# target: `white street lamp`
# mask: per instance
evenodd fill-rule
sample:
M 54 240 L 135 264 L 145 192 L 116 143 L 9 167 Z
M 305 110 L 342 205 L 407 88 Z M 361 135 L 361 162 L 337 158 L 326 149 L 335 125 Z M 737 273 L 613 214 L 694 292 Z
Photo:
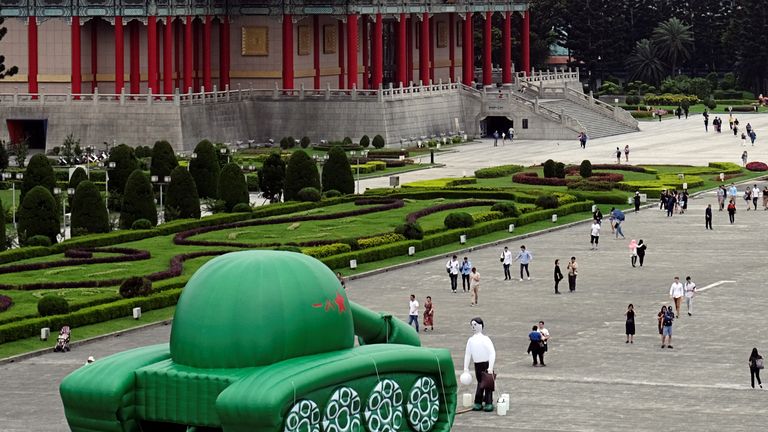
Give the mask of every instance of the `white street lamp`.
M 154 174 L 151 178 L 151 182 L 160 186 L 160 211 L 158 217 L 159 223 L 164 223 L 164 209 L 163 198 L 164 186 L 169 184 L 171 181 L 171 176 L 166 176 L 160 177 Z
M 20 172 L 14 173 L 6 173 L 2 173 L 2 178 L 7 181 L 10 180 L 12 187 L 12 211 L 13 225 L 15 229 L 17 227 L 16 220 L 16 206 L 15 187 L 16 181 L 13 181 L 14 178 L 19 181 L 23 180 L 24 175 Z
M 64 189 L 57 187 L 53 188 L 54 195 L 60 196 L 62 205 L 62 219 L 61 223 L 62 227 L 62 238 L 65 239 L 67 238 L 66 207 L 66 196 L 73 196 L 75 192 L 75 188 L 70 188 Z

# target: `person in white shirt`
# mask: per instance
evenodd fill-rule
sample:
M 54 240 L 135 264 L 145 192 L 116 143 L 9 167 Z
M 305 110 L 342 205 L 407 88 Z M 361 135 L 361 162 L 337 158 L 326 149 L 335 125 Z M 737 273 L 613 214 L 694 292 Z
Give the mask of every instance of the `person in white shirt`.
M 591 246 L 591 250 L 595 250 L 598 249 L 600 230 L 601 226 L 598 220 L 594 220 L 591 226 L 591 237 L 590 242 Z
M 419 325 L 418 321 L 419 313 L 419 304 L 414 294 L 411 294 L 409 304 L 409 318 L 408 325 L 414 325 L 417 333 L 419 332 Z
M 684 294 L 688 312 L 688 316 L 692 316 L 693 308 L 693 299 L 696 289 L 696 284 L 692 281 L 690 276 L 686 276 L 686 281 L 684 285 Z
M 505 245 L 503 252 L 501 253 L 500 260 L 503 264 L 504 273 L 505 279 L 503 280 L 511 280 L 510 267 L 512 260 L 512 254 Z
M 472 319 L 470 322 L 474 334 L 468 339 L 465 352 L 464 365 L 464 373 L 469 373 L 469 366 L 470 360 L 474 363 L 477 386 L 473 407 L 473 411 L 478 411 L 483 410 L 487 412 L 492 412 L 494 408 L 493 403 L 493 392 L 495 389 L 494 367 L 496 358 L 496 353 L 494 345 L 488 336 L 483 334 L 484 324 L 482 319 L 478 317 Z
M 754 184 L 752 190 L 752 200 L 755 212 L 757 209 L 758 200 L 760 193 L 760 189 L 756 186 L 758 185 Z
M 448 274 L 450 278 L 452 293 L 457 293 L 457 287 L 458 279 L 460 271 L 460 264 L 458 260 L 457 255 L 453 255 L 452 259 L 446 263 L 446 269 Z
M 671 286 L 669 292 L 670 297 L 674 300 L 675 307 L 676 311 L 676 318 L 679 318 L 680 308 L 682 300 L 684 296 L 684 286 L 680 281 L 679 277 L 675 276 L 674 281 Z
M 523 273 L 524 270 L 527 276 L 527 280 L 531 279 L 528 267 L 530 262 L 532 259 L 532 254 L 528 251 L 524 245 L 522 245 L 518 254 L 514 260 L 520 262 L 520 281 L 523 281 Z
M 541 332 L 542 338 L 543 343 L 544 341 L 544 346 L 543 351 L 546 352 L 548 351 L 548 341 L 550 338 L 550 334 L 548 330 L 544 327 L 544 323 L 543 321 L 539 321 L 538 326 L 538 330 L 540 334 Z

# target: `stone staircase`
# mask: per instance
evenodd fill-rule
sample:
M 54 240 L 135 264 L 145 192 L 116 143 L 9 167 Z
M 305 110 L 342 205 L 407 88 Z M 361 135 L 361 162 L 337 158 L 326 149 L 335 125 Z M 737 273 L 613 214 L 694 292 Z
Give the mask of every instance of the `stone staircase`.
M 591 138 L 597 138 L 621 134 L 634 132 L 638 131 L 637 126 L 633 127 L 622 122 L 615 120 L 612 116 L 597 109 L 591 109 L 578 103 L 565 99 L 551 99 L 549 100 L 540 101 L 541 105 L 554 111 L 559 113 L 563 113 L 577 120 L 586 129 L 587 135 Z

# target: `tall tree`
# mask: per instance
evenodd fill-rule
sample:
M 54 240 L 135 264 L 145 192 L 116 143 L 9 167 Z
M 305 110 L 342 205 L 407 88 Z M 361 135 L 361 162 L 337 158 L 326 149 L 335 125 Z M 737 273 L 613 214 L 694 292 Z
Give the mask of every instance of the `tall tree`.
M 166 208 L 166 220 L 171 220 L 177 218 L 190 218 L 199 219 L 201 214 L 200 203 L 196 185 L 193 178 L 187 169 L 179 166 L 173 169 L 171 173 L 171 181 L 168 187 L 167 196 L 165 204 Z
M 57 203 L 54 197 L 48 189 L 43 186 L 35 186 L 25 195 L 18 210 L 18 232 L 20 239 L 27 240 L 34 236 L 41 235 L 48 237 L 52 243 L 56 243 L 57 237 L 60 231 L 59 211 L 57 209 Z
M 671 18 L 659 24 L 653 32 L 653 42 L 658 48 L 659 52 L 666 60 L 671 67 L 671 75 L 674 76 L 678 66 L 691 57 L 693 45 L 693 35 L 691 31 L 691 27 L 677 18 Z
M 738 73 L 739 80 L 756 93 L 765 94 L 768 89 L 768 32 L 766 28 L 768 17 L 768 11 L 763 0 L 742 0 L 737 3 L 729 29 L 725 37 L 727 44 L 733 48 L 735 60 L 735 69 Z
M 18 66 L 12 66 L 6 69 L 5 62 L 5 57 L 0 53 L 0 80 L 14 75 L 18 72 Z M 4 22 L 4 18 L 0 17 L 0 42 L 4 38 L 7 33 L 7 28 L 3 26 Z
M 336 190 L 344 194 L 353 194 L 355 189 L 354 179 L 348 157 L 340 146 L 334 146 L 328 151 L 328 161 L 324 164 L 322 172 L 322 185 L 323 191 Z
M 631 80 L 640 80 L 658 86 L 664 75 L 664 66 L 659 58 L 657 47 L 652 42 L 647 39 L 642 39 L 636 43 L 636 45 L 626 62 L 627 69 Z
M 199 196 L 202 198 L 216 198 L 218 181 L 220 170 L 219 157 L 213 144 L 207 140 L 202 140 L 195 148 L 193 158 L 190 163 L 189 170 L 195 180 Z
M 263 197 L 271 202 L 279 202 L 283 193 L 286 173 L 286 165 L 279 153 L 274 152 L 265 161 L 261 170 L 258 171 L 258 180 Z
M 114 193 L 123 194 L 128 177 L 138 168 L 138 162 L 133 148 L 123 143 L 112 149 L 109 156 L 108 163 L 115 162 L 115 168 L 108 171 L 109 181 L 109 187 L 110 193 Z
M 128 178 L 123 195 L 120 218 L 120 228 L 125 229 L 129 229 L 136 220 L 143 219 L 149 220 L 152 226 L 157 225 L 157 210 L 152 186 L 149 179 L 141 170 L 137 169 Z
M 170 176 L 173 169 L 178 166 L 178 162 L 174 150 L 168 141 L 163 140 L 155 142 L 151 152 L 150 175 L 157 176 L 161 179 L 166 176 Z
M 36 186 L 44 186 L 51 194 L 56 185 L 56 181 L 54 171 L 47 157 L 40 153 L 33 156 L 30 160 L 24 174 L 21 191 L 21 199 L 23 199 L 27 192 Z
M 222 169 L 219 177 L 218 190 L 218 197 L 225 202 L 225 211 L 231 212 L 236 205 L 240 203 L 249 204 L 249 195 L 247 186 L 244 175 L 239 165 L 232 163 L 228 163 Z
M 320 179 L 316 163 L 304 150 L 297 150 L 290 157 L 286 170 L 284 195 L 286 200 L 296 200 L 299 191 L 306 187 L 312 187 L 320 190 Z
M 80 182 L 76 189 L 72 202 L 71 228 L 74 235 L 92 233 L 104 233 L 109 232 L 111 228 L 108 215 L 104 201 L 98 188 L 90 181 L 86 179 Z

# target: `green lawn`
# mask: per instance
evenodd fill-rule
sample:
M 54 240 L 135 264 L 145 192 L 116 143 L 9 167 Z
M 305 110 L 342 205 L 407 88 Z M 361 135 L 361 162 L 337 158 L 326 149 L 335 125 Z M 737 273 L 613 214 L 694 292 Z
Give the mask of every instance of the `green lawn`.
M 10 189 L 6 190 L 0 190 L 0 200 L 2 200 L 3 208 L 10 208 L 13 204 L 13 190 Z M 16 190 L 16 204 L 18 208 L 19 203 L 20 191 L 18 187 Z

